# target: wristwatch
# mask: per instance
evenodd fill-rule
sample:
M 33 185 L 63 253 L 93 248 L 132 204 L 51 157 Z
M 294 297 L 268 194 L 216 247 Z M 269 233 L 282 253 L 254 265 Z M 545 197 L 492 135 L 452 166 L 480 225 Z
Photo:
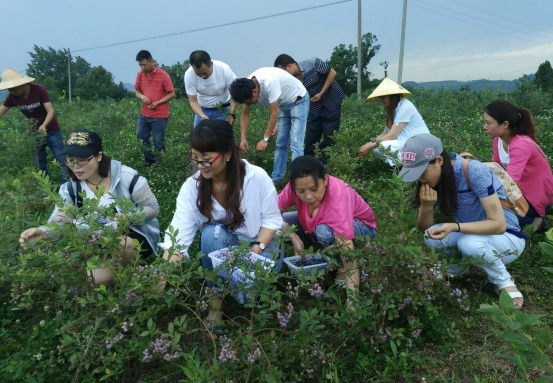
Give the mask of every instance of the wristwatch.
M 264 135 L 263 140 L 263 141 L 268 142 L 269 142 L 270 138 L 271 137 L 265 137 Z
M 256 245 L 258 245 L 262 251 L 265 249 L 265 244 L 261 242 L 257 241 L 255 242 L 253 242 L 254 247 Z

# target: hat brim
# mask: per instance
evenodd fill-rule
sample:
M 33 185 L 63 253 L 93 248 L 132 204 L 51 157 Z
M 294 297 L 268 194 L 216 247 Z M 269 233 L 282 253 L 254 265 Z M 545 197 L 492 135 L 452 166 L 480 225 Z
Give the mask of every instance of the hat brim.
M 23 78 L 9 81 L 4 81 L 0 82 L 0 90 L 4 90 L 14 88 L 25 84 L 30 83 L 36 79 L 34 78 L 24 76 Z
M 77 157 L 83 158 L 87 158 L 97 153 L 98 151 L 97 149 L 93 148 L 88 148 L 75 145 L 69 145 L 64 147 L 63 154 L 70 155 Z
M 430 163 L 426 163 L 415 167 L 406 168 L 405 165 L 400 172 L 399 177 L 405 182 L 413 182 L 420 178 Z

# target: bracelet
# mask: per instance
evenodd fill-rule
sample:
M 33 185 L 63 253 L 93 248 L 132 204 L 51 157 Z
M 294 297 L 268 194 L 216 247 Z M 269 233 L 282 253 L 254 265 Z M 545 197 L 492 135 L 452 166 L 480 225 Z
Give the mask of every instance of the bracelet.
M 457 232 L 460 232 L 460 224 L 457 222 L 456 222 L 458 226 L 458 228 Z

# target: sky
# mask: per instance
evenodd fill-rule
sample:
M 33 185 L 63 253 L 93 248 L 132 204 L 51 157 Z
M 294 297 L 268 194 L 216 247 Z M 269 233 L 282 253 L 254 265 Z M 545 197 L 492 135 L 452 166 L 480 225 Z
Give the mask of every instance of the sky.
M 553 0 L 408 0 L 403 81 L 425 81 L 494 79 L 513 79 L 536 71 L 541 62 L 553 59 Z M 12 15 L 3 19 L 0 43 L 0 71 L 9 66 L 18 70 L 26 69 L 34 45 L 59 49 L 69 47 L 72 51 L 249 19 L 337 2 L 342 0 L 211 0 L 207 1 L 179 0 L 54 0 L 47 2 L 32 0 L 3 0 L 3 8 Z M 143 48 L 149 50 L 158 63 L 168 65 L 184 61 L 194 49 L 206 50 L 212 58 L 226 62 L 240 78 L 261 67 L 272 66 L 277 54 L 286 53 L 298 61 L 313 57 L 328 59 L 338 44 L 357 44 L 357 0 L 347 2 L 281 16 L 168 37 L 75 53 L 94 65 L 102 65 L 113 74 L 116 82 L 133 83 L 139 68 L 135 60 L 136 53 Z M 377 36 L 381 49 L 368 66 L 376 79 L 384 76 L 380 62 L 389 61 L 388 76 L 396 81 L 398 69 L 403 0 L 362 0 L 362 34 L 370 32 Z

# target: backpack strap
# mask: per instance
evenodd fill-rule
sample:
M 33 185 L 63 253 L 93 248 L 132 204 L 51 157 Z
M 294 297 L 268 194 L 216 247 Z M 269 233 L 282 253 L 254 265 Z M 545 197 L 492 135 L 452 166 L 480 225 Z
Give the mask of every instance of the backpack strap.
M 521 137 L 522 139 L 531 143 L 540 153 L 547 161 L 547 157 L 543 151 L 536 142 L 529 138 L 523 137 Z
M 463 172 L 469 188 L 470 189 L 472 190 L 471 184 L 468 173 L 468 166 L 470 159 L 464 159 L 462 164 Z
M 80 208 L 83 206 L 83 199 L 81 195 L 79 194 L 83 191 L 81 187 L 80 182 L 76 182 L 77 187 L 77 191 L 74 190 L 72 181 L 68 181 L 68 192 L 73 203 L 75 203 L 75 199 L 77 202 L 77 207 Z
M 134 188 L 140 176 L 140 174 L 138 173 L 136 173 L 133 178 L 129 186 L 129 192 L 132 202 L 132 195 L 134 191 Z

